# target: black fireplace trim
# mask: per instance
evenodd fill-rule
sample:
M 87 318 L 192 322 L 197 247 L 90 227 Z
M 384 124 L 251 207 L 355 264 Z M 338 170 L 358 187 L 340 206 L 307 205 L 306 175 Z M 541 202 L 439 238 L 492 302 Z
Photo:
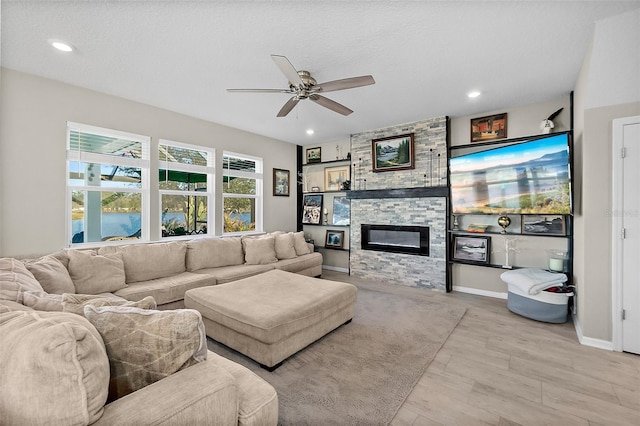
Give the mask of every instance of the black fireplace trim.
M 421 226 L 407 226 L 385 225 L 361 224 L 361 248 L 364 250 L 368 250 L 408 254 L 425 256 L 429 256 L 429 246 L 430 242 L 429 227 Z M 420 233 L 420 247 L 403 247 L 370 243 L 368 238 L 369 230 L 411 231 Z

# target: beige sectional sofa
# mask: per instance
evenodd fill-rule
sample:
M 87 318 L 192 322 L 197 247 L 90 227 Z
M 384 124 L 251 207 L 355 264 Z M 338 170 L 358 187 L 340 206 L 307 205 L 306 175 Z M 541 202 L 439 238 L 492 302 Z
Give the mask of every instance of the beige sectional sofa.
M 229 282 L 275 269 L 315 276 L 321 275 L 322 256 L 304 241 L 303 234 L 278 232 L 257 237 L 203 238 L 193 240 L 105 247 L 85 250 L 67 250 L 31 260 L 0 259 L 0 384 L 3 391 L 0 400 L 0 424 L 79 424 L 83 425 L 156 424 L 276 425 L 278 416 L 277 394 L 272 386 L 247 369 L 206 350 L 206 340 L 200 312 L 182 309 L 185 290 Z M 146 339 L 160 333 L 159 341 L 169 341 L 171 350 L 154 348 L 155 342 L 132 349 L 130 342 L 121 347 L 123 338 L 137 333 Z M 142 367 L 136 367 L 131 375 L 144 371 L 142 385 L 139 376 L 125 394 L 111 394 L 130 382 L 128 369 L 135 364 L 127 357 L 142 356 Z M 175 341 L 174 327 L 190 335 Z M 149 384 L 147 370 L 162 367 Z M 144 364 L 145 349 L 151 354 L 150 365 Z M 172 354 L 171 361 L 157 356 L 158 352 Z M 175 321 L 187 321 L 175 327 Z

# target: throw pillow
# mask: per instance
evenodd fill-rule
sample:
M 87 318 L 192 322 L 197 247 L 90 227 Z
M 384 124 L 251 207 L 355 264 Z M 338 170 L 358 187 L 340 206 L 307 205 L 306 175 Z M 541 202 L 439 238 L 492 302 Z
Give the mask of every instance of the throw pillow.
M 294 258 L 297 256 L 294 244 L 294 238 L 293 234 L 287 233 L 283 233 L 275 235 L 275 247 L 276 257 L 279 259 L 289 259 Z
M 0 363 L 2 367 L 0 399 L 0 423 L 10 425 L 85 425 L 95 423 L 102 415 L 104 405 L 107 399 L 109 378 L 109 361 L 101 338 L 93 326 L 83 317 L 61 312 L 15 311 L 0 314 Z
M 265 238 L 243 238 L 242 243 L 245 255 L 245 263 L 253 265 L 274 263 L 278 261 L 275 251 L 275 237 L 267 237 Z
M 25 267 L 22 261 L 12 258 L 0 258 L 0 300 L 9 300 L 20 303 L 23 303 L 23 292 L 28 291 L 43 292 L 43 289 L 31 272 Z
M 226 237 L 224 238 L 205 238 L 193 240 L 187 242 L 186 264 L 187 271 L 193 271 L 206 268 L 212 268 L 235 265 L 240 265 L 244 263 L 244 256 L 241 237 Z
M 294 238 L 294 244 L 295 250 L 297 255 L 300 256 L 311 253 L 313 252 L 310 249 L 308 244 L 305 239 L 304 232 L 300 231 L 301 232 L 292 233 Z
M 186 271 L 185 261 L 187 246 L 185 242 L 177 241 L 162 243 L 136 244 L 121 246 L 108 246 L 102 247 L 98 250 L 98 254 L 103 255 L 114 253 L 120 253 L 123 257 L 127 283 L 139 282 L 176 275 Z
M 148 296 L 139 301 L 129 301 L 113 295 L 93 295 L 71 294 L 62 294 L 62 308 L 64 312 L 69 312 L 84 316 L 84 307 L 90 305 L 95 307 L 112 306 L 116 306 L 135 307 L 143 309 L 156 309 L 157 305 L 153 297 Z
M 84 315 L 98 330 L 104 341 L 110 363 L 111 377 L 109 388 L 109 402 L 144 387 L 193 364 L 205 360 L 207 355 L 206 337 L 200 313 L 196 310 L 186 309 L 162 311 L 141 309 L 132 307 L 96 307 L 89 305 L 84 308 Z
M 52 294 L 74 293 L 76 289 L 67 269 L 58 258 L 48 255 L 34 260 L 24 261 L 26 267 L 34 276 L 38 280 L 42 287 L 47 293 Z
M 98 255 L 93 252 L 86 252 L 79 250 L 71 250 L 68 252 L 69 260 L 69 273 L 76 289 L 75 293 L 84 294 L 96 294 L 116 291 L 126 287 L 125 278 L 124 262 L 121 253 Z

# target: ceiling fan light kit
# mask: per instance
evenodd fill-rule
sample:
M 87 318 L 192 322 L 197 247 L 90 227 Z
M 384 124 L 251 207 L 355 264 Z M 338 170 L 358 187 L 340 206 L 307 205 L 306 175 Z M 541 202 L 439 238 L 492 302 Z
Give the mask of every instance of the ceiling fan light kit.
M 346 116 L 354 112 L 345 106 L 321 95 L 318 93 L 323 93 L 348 89 L 374 84 L 376 82 L 371 75 L 347 78 L 318 84 L 308 71 L 304 70 L 296 70 L 295 68 L 286 57 L 279 55 L 270 55 L 283 74 L 287 77 L 289 84 L 289 89 L 226 89 L 230 92 L 280 93 L 285 93 L 293 95 L 283 106 L 277 114 L 277 117 L 285 117 L 290 113 L 300 100 L 308 99 L 320 105 L 333 111 Z

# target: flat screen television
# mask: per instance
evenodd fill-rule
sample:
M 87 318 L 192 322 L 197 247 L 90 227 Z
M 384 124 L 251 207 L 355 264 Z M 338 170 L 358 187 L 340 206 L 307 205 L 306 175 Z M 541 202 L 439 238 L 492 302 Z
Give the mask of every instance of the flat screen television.
M 572 214 L 570 132 L 541 136 L 486 149 L 479 151 L 450 158 L 450 177 L 452 213 L 460 214 Z

